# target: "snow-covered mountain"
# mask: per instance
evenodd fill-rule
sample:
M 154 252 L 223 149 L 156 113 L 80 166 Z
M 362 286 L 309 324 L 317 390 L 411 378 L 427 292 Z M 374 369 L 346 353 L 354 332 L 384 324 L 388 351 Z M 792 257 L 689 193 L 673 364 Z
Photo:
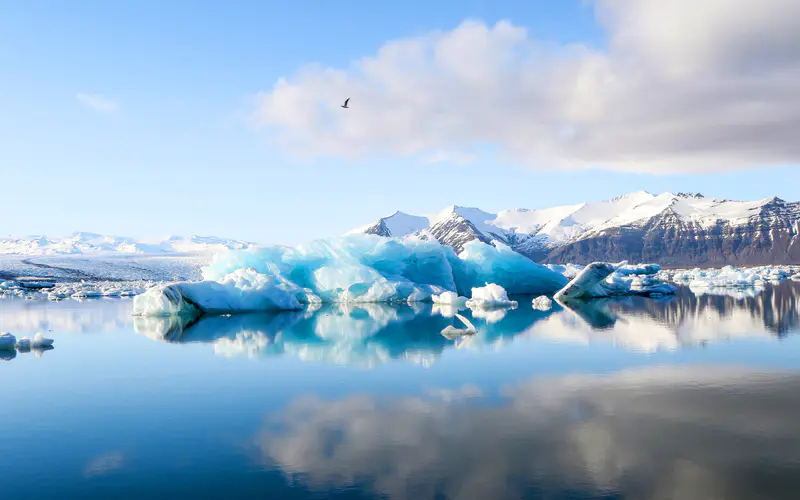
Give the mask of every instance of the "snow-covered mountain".
M 0 238 L 0 254 L 11 255 L 41 256 L 58 255 L 139 254 L 205 253 L 227 249 L 241 249 L 251 247 L 254 243 L 211 237 L 196 236 L 184 237 L 174 236 L 158 239 L 145 239 L 139 240 L 126 237 L 111 236 L 82 232 L 78 232 L 69 236 L 59 237 L 32 236 L 20 238 Z
M 585 263 L 600 260 L 652 261 L 672 265 L 800 263 L 800 203 L 788 203 L 776 197 L 750 202 L 706 198 L 699 194 L 665 193 L 658 195 L 640 191 L 609 200 L 535 210 L 517 209 L 491 213 L 474 208 L 452 206 L 440 212 L 425 216 L 414 216 L 399 212 L 352 231 L 384 236 L 433 238 L 460 251 L 465 242 L 476 239 L 486 242 L 498 240 L 536 261 Z

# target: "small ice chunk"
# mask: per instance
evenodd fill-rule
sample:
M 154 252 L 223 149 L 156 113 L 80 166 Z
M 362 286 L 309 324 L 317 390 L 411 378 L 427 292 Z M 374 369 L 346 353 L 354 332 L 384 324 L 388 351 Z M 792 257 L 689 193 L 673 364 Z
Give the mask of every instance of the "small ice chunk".
M 542 311 L 546 311 L 551 309 L 553 305 L 553 301 L 549 297 L 545 296 L 540 296 L 533 299 L 532 303 L 533 309 L 541 310 Z
M 456 312 L 455 316 L 465 324 L 466 328 L 462 329 L 457 328 L 451 325 L 442 330 L 441 335 L 442 335 L 450 340 L 463 336 L 476 334 L 477 330 L 473 324 L 466 318 Z
M 432 295 L 433 304 L 456 306 L 463 306 L 466 302 L 468 298 L 459 296 L 454 292 L 448 291 L 438 295 Z
M 45 338 L 41 332 L 38 332 L 33 339 L 26 337 L 21 338 L 17 342 L 16 347 L 21 350 L 39 349 L 49 347 L 55 342 L 51 339 Z
M 0 333 L 0 350 L 6 351 L 15 349 L 17 341 L 15 336 L 10 333 Z
M 466 302 L 467 307 L 472 308 L 485 308 L 508 307 L 516 307 L 518 302 L 509 300 L 506 291 L 502 286 L 492 283 L 486 283 L 485 287 L 472 288 L 472 298 Z

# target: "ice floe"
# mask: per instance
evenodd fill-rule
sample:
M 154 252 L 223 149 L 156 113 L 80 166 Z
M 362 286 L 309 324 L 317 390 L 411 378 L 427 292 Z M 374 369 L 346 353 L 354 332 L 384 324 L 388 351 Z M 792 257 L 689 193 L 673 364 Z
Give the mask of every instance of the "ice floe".
M 43 351 L 53 349 L 54 340 L 45 338 L 41 333 L 37 333 L 33 338 L 23 337 L 18 339 L 10 332 L 0 333 L 0 360 L 8 361 L 15 358 L 17 352 L 22 353 L 28 353 L 34 351 L 39 357 Z
M 792 277 L 800 270 L 800 266 L 768 266 L 746 267 L 726 266 L 718 269 L 706 269 L 676 270 L 658 275 L 663 279 L 669 279 L 674 282 L 688 285 L 691 289 L 710 288 L 739 288 L 762 287 L 769 283 L 776 283 Z
M 609 297 L 613 296 L 634 295 L 654 296 L 675 294 L 676 289 L 673 285 L 659 282 L 654 275 L 661 269 L 656 265 L 628 266 L 625 262 L 616 264 L 597 262 L 587 266 L 566 286 L 555 294 L 555 300 L 570 300 Z

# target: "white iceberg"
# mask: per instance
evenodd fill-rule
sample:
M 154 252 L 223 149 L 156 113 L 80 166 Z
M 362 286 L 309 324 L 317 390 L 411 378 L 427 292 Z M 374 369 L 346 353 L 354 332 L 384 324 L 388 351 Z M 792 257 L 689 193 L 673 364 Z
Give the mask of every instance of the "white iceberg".
M 458 256 L 451 248 L 432 241 L 411 238 L 389 239 L 371 235 L 355 234 L 340 238 L 318 241 L 295 247 L 280 246 L 243 250 L 216 255 L 211 265 L 203 269 L 204 281 L 177 283 L 155 287 L 134 298 L 134 315 L 147 316 L 299 309 L 310 303 L 431 302 L 435 294 L 441 300 L 452 300 L 452 295 L 442 296 L 447 292 L 457 295 L 483 283 L 492 282 L 512 293 L 538 294 L 555 292 L 566 284 L 566 278 L 496 242 L 492 246 L 478 241 L 468 242 Z
M 16 347 L 17 341 L 15 336 L 10 333 L 0 333 L 0 351 L 5 351 L 14 350 Z
M 486 283 L 485 287 L 472 288 L 472 298 L 466 301 L 466 305 L 471 309 L 504 308 L 502 307 L 516 307 L 518 302 L 509 300 L 506 290 L 501 286 L 494 283 Z
M 553 301 L 549 297 L 545 296 L 540 296 L 533 299 L 532 304 L 533 309 L 544 311 L 550 310 L 553 306 Z
M 464 306 L 468 299 L 465 297 L 458 296 L 455 292 L 448 291 L 438 295 L 434 295 L 431 297 L 434 304 L 440 305 L 457 306 Z

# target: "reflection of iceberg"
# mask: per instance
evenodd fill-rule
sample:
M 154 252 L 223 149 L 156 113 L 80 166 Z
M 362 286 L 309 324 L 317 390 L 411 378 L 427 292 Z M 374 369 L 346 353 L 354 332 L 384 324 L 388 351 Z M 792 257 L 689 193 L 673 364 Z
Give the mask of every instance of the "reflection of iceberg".
M 729 296 L 739 300 L 746 298 L 753 298 L 760 294 L 764 290 L 763 287 L 732 288 L 728 287 L 716 287 L 698 286 L 693 283 L 689 285 L 689 289 L 697 296 L 706 295 Z
M 213 263 L 203 270 L 204 281 L 197 283 L 179 283 L 154 288 L 134 299 L 134 315 L 166 315 L 300 309 L 305 304 L 318 302 L 341 303 L 413 302 L 430 301 L 432 296 L 448 292 L 460 293 L 488 282 L 499 284 L 510 293 L 552 293 L 566 284 L 566 278 L 526 258 L 497 241 L 493 246 L 476 241 L 468 242 L 458 256 L 451 248 L 434 241 L 411 239 L 387 239 L 371 235 L 355 234 L 340 238 L 318 241 L 296 247 L 272 247 L 231 252 L 215 256 Z
M 467 328 L 461 330 L 450 325 L 453 320 L 433 313 L 431 305 L 417 309 L 406 305 L 366 304 L 325 305 L 318 310 L 214 316 L 195 318 L 169 317 L 136 317 L 133 324 L 136 332 L 154 339 L 175 343 L 203 342 L 212 343 L 217 354 L 228 357 L 241 356 L 257 358 L 267 358 L 275 356 L 291 356 L 307 361 L 371 367 L 397 359 L 407 359 L 429 366 L 454 339 L 468 335 L 470 342 L 453 346 L 475 349 L 502 345 L 504 341 L 525 332 L 535 322 L 548 316 L 549 312 L 531 311 L 518 311 L 493 323 L 485 321 L 477 326 L 471 322 L 477 318 L 457 315 Z M 443 334 L 443 329 L 453 335 Z
M 605 329 L 612 328 L 620 317 L 609 309 L 609 304 L 619 300 L 607 299 L 600 299 L 591 301 L 570 300 L 559 302 L 565 309 L 574 313 L 594 329 Z
M 242 356 L 253 357 L 292 356 L 307 361 L 370 367 L 385 363 L 393 359 L 416 358 L 425 363 L 439 355 L 447 341 L 438 334 L 449 320 L 440 316 L 431 314 L 430 309 L 420 310 L 407 306 L 393 306 L 382 304 L 341 304 L 325 306 L 317 310 L 200 317 L 188 320 L 178 317 L 156 318 L 135 318 L 134 326 L 137 332 L 152 338 L 182 343 L 191 342 L 213 342 L 215 353 L 227 357 Z
M 683 287 L 678 295 L 655 300 L 638 297 L 611 298 L 588 301 L 562 301 L 563 311 L 533 325 L 529 332 L 532 336 L 554 340 L 590 344 L 597 342 L 614 344 L 627 350 L 649 352 L 663 349 L 670 350 L 739 338 L 775 338 L 800 330 L 800 312 L 797 305 L 799 288 L 790 281 L 779 286 L 767 288 L 757 297 L 737 299 L 727 295 L 710 295 L 696 296 Z

